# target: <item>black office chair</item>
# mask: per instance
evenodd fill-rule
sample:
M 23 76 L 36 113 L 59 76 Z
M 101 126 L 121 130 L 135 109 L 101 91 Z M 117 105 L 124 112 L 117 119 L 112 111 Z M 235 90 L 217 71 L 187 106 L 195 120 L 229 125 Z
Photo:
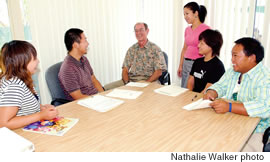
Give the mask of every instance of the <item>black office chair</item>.
M 58 75 L 60 68 L 62 64 L 62 62 L 58 62 L 60 63 L 57 63 L 48 68 L 45 74 L 45 76 L 46 82 L 50 92 L 52 99 L 51 104 L 55 106 L 58 106 L 69 102 L 71 101 L 67 100 L 63 90 L 60 84 L 60 82 L 58 78 Z
M 169 86 L 171 83 L 170 79 L 170 75 L 167 69 L 166 71 L 162 72 L 162 74 L 159 78 L 160 83 L 163 85 L 166 83 L 168 83 Z M 168 57 L 166 53 L 164 51 L 163 53 L 165 60 L 167 68 L 168 70 Z
M 270 132 L 270 127 L 268 127 L 265 131 L 264 133 L 262 143 L 263 141 L 263 152 L 270 152 L 270 142 L 267 140 L 269 140 Z

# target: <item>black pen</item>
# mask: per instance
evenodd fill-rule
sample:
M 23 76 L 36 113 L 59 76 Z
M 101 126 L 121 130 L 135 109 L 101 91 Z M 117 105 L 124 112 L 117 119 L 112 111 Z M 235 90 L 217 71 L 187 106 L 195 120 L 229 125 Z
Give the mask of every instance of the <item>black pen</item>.
M 197 98 L 197 94 L 192 98 L 192 102 L 193 101 Z

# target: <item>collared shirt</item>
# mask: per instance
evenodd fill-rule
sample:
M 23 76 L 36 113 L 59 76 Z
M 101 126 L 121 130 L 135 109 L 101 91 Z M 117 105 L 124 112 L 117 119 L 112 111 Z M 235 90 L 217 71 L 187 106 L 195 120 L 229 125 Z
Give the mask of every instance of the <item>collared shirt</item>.
M 129 77 L 131 81 L 139 81 L 136 79 L 140 78 L 140 80 L 146 80 L 151 76 L 152 76 L 155 71 L 160 69 L 163 71 L 167 70 L 166 64 L 163 53 L 159 47 L 153 43 L 149 41 L 148 41 L 144 47 L 140 48 L 138 43 L 135 44 L 131 47 L 128 50 L 122 67 L 127 67 L 129 71 L 128 72 Z
M 93 84 L 91 76 L 93 75 L 93 71 L 87 58 L 84 56 L 81 57 L 80 61 L 76 60 L 76 59 L 69 55 L 67 55 L 64 61 L 61 66 L 58 76 L 60 82 L 62 87 L 63 87 L 66 97 L 70 100 L 74 100 L 69 94 L 77 90 L 81 90 L 81 93 L 85 95 L 92 95 L 98 93 L 98 91 Z
M 258 64 L 246 73 L 243 74 L 242 79 L 237 96 L 237 100 L 243 103 L 245 108 L 247 112 L 250 117 L 260 117 L 261 119 L 260 123 L 256 126 L 256 132 L 264 132 L 266 128 L 270 126 L 270 70 L 261 63 Z M 232 100 L 233 92 L 239 77 L 240 73 L 233 70 L 231 67 L 222 77 L 218 82 L 212 85 L 209 89 L 214 89 L 218 94 L 219 98 L 224 96 L 227 99 Z

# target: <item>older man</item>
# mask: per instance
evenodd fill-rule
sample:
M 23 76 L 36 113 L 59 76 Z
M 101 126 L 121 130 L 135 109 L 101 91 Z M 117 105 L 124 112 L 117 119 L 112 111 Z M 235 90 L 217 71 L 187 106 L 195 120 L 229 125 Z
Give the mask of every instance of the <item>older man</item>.
M 236 43 L 232 50 L 232 60 L 233 68 L 227 70 L 220 80 L 207 89 L 203 99 L 209 99 L 214 101 L 211 105 L 217 113 L 223 113 L 230 112 L 242 115 L 253 117 L 260 117 L 261 119 L 260 123 L 257 126 L 255 132 L 250 139 L 242 151 L 262 151 L 262 135 L 265 130 L 270 124 L 270 71 L 267 67 L 263 66 L 262 61 L 264 57 L 264 50 L 261 44 L 256 40 L 252 38 L 242 38 L 234 42 Z M 215 100 L 216 98 L 220 98 L 223 97 L 231 101 L 219 100 Z M 231 102 L 233 100 L 238 102 Z
M 143 80 L 149 82 L 153 82 L 158 80 L 158 79 L 162 74 L 162 72 L 167 70 L 166 64 L 163 53 L 162 52 L 160 48 L 155 44 L 149 41 L 147 37 L 149 30 L 148 25 L 145 23 L 136 23 L 134 27 L 136 39 L 138 40 L 138 42 L 129 48 L 125 57 L 125 59 L 122 66 L 122 80 L 114 82 L 108 85 L 104 86 L 106 90 L 121 86 L 129 82 L 130 81 L 134 81 L 134 82 Z

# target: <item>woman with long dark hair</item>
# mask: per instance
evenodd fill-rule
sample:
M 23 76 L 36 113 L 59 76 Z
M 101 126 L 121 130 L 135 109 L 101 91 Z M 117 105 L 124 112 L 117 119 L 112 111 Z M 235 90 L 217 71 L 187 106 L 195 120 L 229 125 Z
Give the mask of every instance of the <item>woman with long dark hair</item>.
M 189 2 L 191 3 L 187 3 L 184 7 L 184 17 L 187 23 L 192 25 L 188 26 L 185 30 L 185 40 L 180 57 L 180 62 L 179 67 L 177 73 L 179 77 L 182 77 L 181 83 L 181 87 L 182 87 L 186 88 L 189 75 L 192 65 L 197 58 L 201 58 L 202 56 L 200 55 L 198 50 L 199 38 L 200 33 L 207 29 L 211 28 L 205 24 L 204 23 L 207 12 L 206 8 L 202 5 L 199 5 L 195 2 Z

